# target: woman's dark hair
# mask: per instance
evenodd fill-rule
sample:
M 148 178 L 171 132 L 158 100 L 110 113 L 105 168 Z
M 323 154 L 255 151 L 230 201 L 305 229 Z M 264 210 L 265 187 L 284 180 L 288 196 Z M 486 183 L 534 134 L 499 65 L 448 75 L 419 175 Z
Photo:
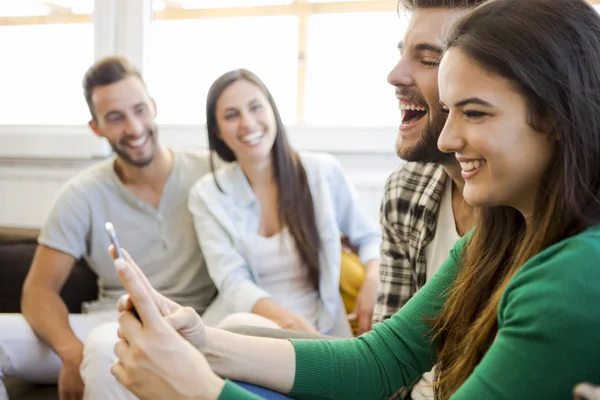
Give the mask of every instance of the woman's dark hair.
M 460 51 L 470 60 L 488 72 L 504 78 L 525 98 L 529 107 L 528 122 L 535 130 L 556 140 L 555 154 L 545 172 L 536 200 L 532 217 L 527 223 L 518 211 L 509 207 L 479 207 L 476 211 L 476 227 L 462 255 L 461 268 L 440 315 L 433 321 L 438 347 L 438 375 L 436 385 L 436 399 L 447 399 L 461 386 L 487 352 L 498 332 L 497 313 L 500 300 L 508 284 L 526 261 L 546 248 L 591 226 L 600 223 L 600 16 L 585 0 L 492 0 L 479 6 L 456 23 L 446 43 L 447 51 Z
M 419 9 L 437 8 L 460 9 L 466 9 L 474 7 L 486 1 L 487 0 L 399 0 L 398 5 L 399 9 L 401 5 L 406 11 L 413 11 Z
M 279 219 L 281 226 L 287 226 L 293 238 L 302 261 L 307 265 L 309 272 L 309 278 L 314 287 L 318 287 L 319 271 L 320 237 L 317 227 L 313 202 L 305 170 L 298 155 L 290 146 L 283 123 L 273 97 L 263 82 L 253 72 L 243 69 L 237 69 L 228 72 L 217 78 L 210 88 L 208 93 L 206 105 L 206 112 L 209 146 L 211 153 L 216 152 L 221 159 L 227 162 L 232 162 L 236 160 L 235 153 L 219 138 L 216 114 L 216 104 L 223 91 L 237 81 L 244 80 L 256 85 L 265 95 L 274 113 L 277 131 L 271 153 L 273 165 L 274 176 L 278 189 L 278 201 Z M 211 169 L 218 187 L 213 158 L 211 155 Z

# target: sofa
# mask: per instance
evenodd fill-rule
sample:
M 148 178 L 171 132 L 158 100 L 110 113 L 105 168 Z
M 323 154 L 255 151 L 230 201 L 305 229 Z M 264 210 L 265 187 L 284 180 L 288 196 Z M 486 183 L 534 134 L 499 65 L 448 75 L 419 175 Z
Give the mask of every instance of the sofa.
M 22 286 L 32 261 L 37 244 L 35 238 L 22 238 L 18 239 L 0 239 L 0 313 L 21 313 L 20 302 Z M 98 295 L 98 289 L 96 276 L 84 260 L 79 260 L 74 268 L 62 290 L 61 295 L 71 313 L 80 313 L 82 302 L 94 300 Z M 57 385 L 40 385 L 9 378 L 4 381 L 8 390 L 10 400 L 58 400 Z

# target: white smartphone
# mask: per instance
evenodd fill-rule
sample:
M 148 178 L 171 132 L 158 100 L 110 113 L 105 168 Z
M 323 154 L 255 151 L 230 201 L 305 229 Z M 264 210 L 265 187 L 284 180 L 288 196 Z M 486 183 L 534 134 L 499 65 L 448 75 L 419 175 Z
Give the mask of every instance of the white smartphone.
M 119 258 L 125 259 L 124 255 L 121 249 L 117 235 L 113 225 L 111 222 L 105 222 L 105 228 L 107 233 L 110 241 L 114 247 L 116 253 Z M 131 311 L 137 319 L 141 321 L 136 309 L 132 307 Z
M 116 252 L 118 257 L 124 259 L 124 256 L 121 249 L 117 235 L 113 225 L 110 221 L 105 223 L 105 228 L 108 235 L 110 241 L 114 247 L 115 251 Z

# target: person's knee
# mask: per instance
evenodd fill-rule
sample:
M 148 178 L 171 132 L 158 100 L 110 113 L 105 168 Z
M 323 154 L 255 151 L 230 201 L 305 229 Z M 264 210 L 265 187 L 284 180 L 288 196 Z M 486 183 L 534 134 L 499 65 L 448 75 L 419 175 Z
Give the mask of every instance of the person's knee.
M 217 327 L 221 329 L 225 329 L 236 326 L 245 326 L 262 327 L 276 329 L 282 329 L 276 322 L 256 314 L 250 313 L 235 313 L 227 316 L 219 323 Z
M 114 347 L 118 340 L 117 334 L 118 324 L 116 323 L 106 323 L 99 326 L 91 331 L 84 344 L 84 354 L 83 361 L 81 365 L 81 372 L 82 378 L 86 384 L 110 376 L 110 366 L 116 359 L 114 352 Z
M 35 360 L 31 360 L 31 348 L 37 349 L 40 344 L 37 337 L 25 319 L 21 314 L 2 314 L 0 317 L 0 325 L 3 329 L 0 329 L 0 379 L 6 376 L 10 376 L 15 373 L 35 363 Z
M 114 352 L 114 348 L 119 339 L 117 335 L 118 327 L 118 323 L 105 323 L 92 330 L 84 344 L 84 358 L 80 369 L 82 378 L 85 384 L 84 400 L 89 400 L 104 399 L 108 398 L 118 400 L 132 400 L 137 398 L 132 394 L 115 379 L 111 372 L 111 366 L 117 359 Z

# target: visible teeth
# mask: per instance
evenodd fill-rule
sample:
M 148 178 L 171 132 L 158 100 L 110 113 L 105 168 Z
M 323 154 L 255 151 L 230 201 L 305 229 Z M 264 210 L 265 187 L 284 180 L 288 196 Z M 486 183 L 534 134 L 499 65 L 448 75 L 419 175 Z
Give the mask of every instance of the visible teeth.
M 147 135 L 145 135 L 135 140 L 129 142 L 128 145 L 131 147 L 138 147 L 142 145 L 146 142 L 147 138 Z
M 242 138 L 242 142 L 243 141 L 247 143 L 252 144 L 258 143 L 263 136 L 265 132 L 259 131 L 247 135 Z
M 473 160 L 475 161 L 464 162 L 460 162 L 461 169 L 466 172 L 467 172 L 478 169 L 484 165 L 486 164 L 486 160 Z
M 426 111 L 425 107 L 413 104 L 409 104 L 401 103 L 400 105 L 400 109 L 403 110 L 424 111 Z

